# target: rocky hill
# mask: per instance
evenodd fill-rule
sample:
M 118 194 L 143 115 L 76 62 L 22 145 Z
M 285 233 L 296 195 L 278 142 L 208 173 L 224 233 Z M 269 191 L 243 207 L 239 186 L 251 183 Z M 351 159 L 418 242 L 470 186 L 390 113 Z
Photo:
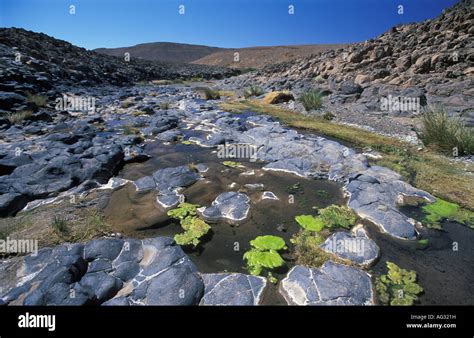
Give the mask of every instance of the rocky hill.
M 131 47 L 109 48 L 99 48 L 94 50 L 99 53 L 123 58 L 124 53 L 128 52 L 133 57 L 144 60 L 164 62 L 179 62 L 221 67 L 238 68 L 236 69 L 251 68 L 259 69 L 268 65 L 286 62 L 299 58 L 305 57 L 332 49 L 340 48 L 346 45 L 329 44 L 317 45 L 266 46 L 262 47 L 234 48 L 222 48 L 205 46 L 164 42 L 139 44 Z M 239 60 L 237 63 L 234 58 L 236 52 L 239 52 Z
M 188 63 L 205 57 L 216 52 L 223 50 L 222 48 L 199 45 L 186 44 L 166 42 L 155 42 L 153 43 L 144 43 L 129 47 L 111 48 L 100 48 L 93 50 L 99 53 L 123 58 L 124 54 L 125 53 L 129 52 L 131 57 L 152 61 L 169 62 L 175 62 Z
M 65 41 L 56 39 L 45 34 L 14 28 L 1 28 L 0 33 L 0 91 L 20 93 L 28 92 L 38 93 L 60 85 L 72 86 L 92 86 L 104 84 L 122 85 L 145 80 L 187 78 L 193 77 L 214 78 L 219 78 L 236 74 L 236 71 L 222 68 L 197 65 L 156 62 L 132 59 L 128 62 L 116 57 L 104 55 L 75 46 Z
M 289 89 L 295 92 L 317 89 L 327 94 L 327 107 L 336 107 L 335 111 L 347 105 L 347 122 L 358 122 L 360 116 L 351 112 L 380 112 L 380 98 L 390 96 L 420 99 L 421 105 L 440 103 L 446 106 L 450 111 L 464 116 L 470 123 L 474 124 L 473 100 L 474 96 L 473 76 L 474 72 L 474 13 L 472 0 L 462 0 L 452 8 L 445 11 L 437 18 L 418 23 L 397 26 L 376 38 L 342 48 L 323 52 L 318 55 L 301 58 L 296 61 L 267 66 L 257 73 L 242 76 L 241 87 L 254 82 L 268 89 Z M 407 111 L 387 112 L 392 115 L 411 115 Z

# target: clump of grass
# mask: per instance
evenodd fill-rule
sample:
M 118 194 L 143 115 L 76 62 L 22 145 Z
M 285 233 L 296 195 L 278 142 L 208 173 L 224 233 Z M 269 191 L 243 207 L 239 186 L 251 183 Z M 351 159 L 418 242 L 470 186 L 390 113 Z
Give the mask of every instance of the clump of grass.
M 245 98 L 248 98 L 254 96 L 259 96 L 263 94 L 263 90 L 261 87 L 252 85 L 244 90 L 243 94 Z
M 474 154 L 474 133 L 473 129 L 465 125 L 461 118 L 457 117 L 451 117 L 443 107 L 439 106 L 429 106 L 422 116 L 422 130 L 417 134 L 426 146 L 432 146 L 437 150 L 445 154 L 456 155 L 470 155 Z
M 170 107 L 170 103 L 168 102 L 160 102 L 159 104 L 159 108 L 162 110 L 168 110 Z
M 146 115 L 146 113 L 142 111 L 137 110 L 135 111 L 134 111 L 130 114 L 134 116 L 139 116 Z
M 52 226 L 53 230 L 59 234 L 64 235 L 68 233 L 68 223 L 66 218 L 62 216 L 56 215 L 55 215 L 51 223 L 51 228 Z
M 123 134 L 126 135 L 134 135 L 139 133 L 138 129 L 128 124 L 123 126 Z
M 19 124 L 25 120 L 26 119 L 32 116 L 32 111 L 30 110 L 24 110 L 18 112 L 8 113 L 7 118 L 11 125 L 12 124 Z
M 346 206 L 331 205 L 323 209 L 319 210 L 319 217 L 324 225 L 326 227 L 331 228 L 340 227 L 348 229 L 355 225 L 357 220 L 357 216 L 350 208 Z
M 313 80 L 317 83 L 320 84 L 324 83 L 326 81 L 321 75 L 317 75 Z
M 329 112 L 325 112 L 322 117 L 326 120 L 329 121 L 333 120 L 335 117 L 335 115 L 333 113 Z
M 37 107 L 45 107 L 47 104 L 47 98 L 41 95 L 35 95 L 30 93 L 30 94 L 27 95 L 26 102 L 30 103 Z
M 306 111 L 316 110 L 321 108 L 322 106 L 322 93 L 318 91 L 314 90 L 310 90 L 310 91 L 303 93 L 299 98 L 300 101 L 303 105 Z
M 129 101 L 124 101 L 121 103 L 121 107 L 124 108 L 128 108 L 132 106 L 133 104 L 133 102 Z
M 319 233 L 302 229 L 289 240 L 294 245 L 293 256 L 294 261 L 295 259 L 295 264 L 307 266 L 312 267 L 319 267 L 323 265 L 331 256 L 322 249 L 321 250 L 320 245 L 325 241 L 325 237 Z
M 203 93 L 206 100 L 215 100 L 220 99 L 220 94 L 218 90 L 214 90 L 210 88 L 206 87 L 205 87 L 201 89 Z

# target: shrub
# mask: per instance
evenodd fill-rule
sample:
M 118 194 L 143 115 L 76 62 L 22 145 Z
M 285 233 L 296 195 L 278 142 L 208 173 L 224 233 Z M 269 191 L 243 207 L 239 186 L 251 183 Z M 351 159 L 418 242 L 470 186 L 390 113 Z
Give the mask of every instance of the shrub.
M 422 115 L 422 128 L 418 135 L 419 137 L 426 146 L 432 145 L 441 152 L 447 154 L 464 155 L 470 155 L 474 154 L 474 134 L 473 129 L 465 125 L 461 118 L 457 117 L 450 117 L 445 109 L 440 106 L 429 106 Z M 457 149 L 457 154 L 456 154 L 455 149 Z
M 24 110 L 22 111 L 12 113 L 8 113 L 7 118 L 11 125 L 12 124 L 18 124 L 22 122 L 24 120 L 32 116 L 32 111 L 28 110 Z
M 320 84 L 324 83 L 326 80 L 320 75 L 318 75 L 313 79 L 316 83 Z
M 202 91 L 206 100 L 215 100 L 220 99 L 220 94 L 218 90 L 214 90 L 210 88 L 206 87 L 205 87 L 201 89 L 203 90 Z
M 67 221 L 67 219 L 61 216 L 55 215 L 53 218 L 51 225 L 51 226 L 53 229 L 55 231 L 60 234 L 64 234 L 68 232 Z
M 32 103 L 34 106 L 39 107 L 45 107 L 47 104 L 47 98 L 43 96 L 39 95 L 29 94 L 28 93 L 26 101 L 29 103 Z
M 321 92 L 315 90 L 311 90 L 307 92 L 306 92 L 301 95 L 299 99 L 300 101 L 303 105 L 306 111 L 315 110 L 320 109 L 322 106 L 322 96 Z
M 335 117 L 335 115 L 333 113 L 329 112 L 325 112 L 322 117 L 323 117 L 323 119 L 330 121 L 334 119 Z
M 259 96 L 263 94 L 263 90 L 261 87 L 255 86 L 251 86 L 247 88 L 246 88 L 243 93 L 245 98 L 248 98 L 254 96 Z
M 123 128 L 123 134 L 125 135 L 129 135 L 138 134 L 139 131 L 137 129 L 130 125 L 124 125 Z

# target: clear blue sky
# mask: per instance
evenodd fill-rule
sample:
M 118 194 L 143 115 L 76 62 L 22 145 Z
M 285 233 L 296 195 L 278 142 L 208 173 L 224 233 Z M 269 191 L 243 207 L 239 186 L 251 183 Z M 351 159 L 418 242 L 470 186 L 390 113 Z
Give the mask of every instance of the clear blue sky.
M 0 0 L 0 27 L 19 27 L 38 32 L 42 32 L 85 48 L 112 47 L 128 46 L 146 42 L 166 41 L 224 47 L 242 47 L 268 45 L 310 44 L 356 42 L 375 37 L 396 24 L 420 21 L 439 15 L 443 9 L 452 6 L 458 0 L 133 0 Z M 70 15 L 68 7 L 72 4 L 76 6 L 76 15 Z M 287 7 L 291 4 L 295 6 L 295 15 L 289 15 Z M 180 15 L 177 9 L 180 4 L 185 5 L 185 15 Z M 399 15 L 396 9 L 399 4 L 404 5 L 404 15 Z

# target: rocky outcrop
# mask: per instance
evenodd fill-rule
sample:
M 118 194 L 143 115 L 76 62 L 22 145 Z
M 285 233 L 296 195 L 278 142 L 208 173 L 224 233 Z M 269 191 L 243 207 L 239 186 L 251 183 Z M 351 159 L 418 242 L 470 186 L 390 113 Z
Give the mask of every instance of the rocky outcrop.
M 399 132 L 409 133 L 411 131 L 389 117 L 417 116 L 426 104 L 443 104 L 450 113 L 463 116 L 468 123 L 473 124 L 474 100 L 473 83 L 474 59 L 472 51 L 474 47 L 473 30 L 473 0 L 463 0 L 436 18 L 417 23 L 396 26 L 380 36 L 366 41 L 335 50 L 331 50 L 290 62 L 268 66 L 257 72 L 243 75 L 236 79 L 230 79 L 226 82 L 242 88 L 251 85 L 260 85 L 268 90 L 289 90 L 296 94 L 312 89 L 318 90 L 325 94 L 323 111 L 331 110 L 340 121 L 371 127 L 378 131 L 395 135 Z M 416 103 L 415 109 L 407 105 L 392 106 L 384 106 L 382 101 L 399 98 Z M 385 125 L 376 121 L 379 116 L 385 116 Z
M 411 197 L 424 202 L 434 202 L 435 198 L 429 194 L 413 187 L 407 183 L 402 181 L 402 176 L 386 168 L 375 166 L 361 172 L 351 179 L 345 187 L 345 189 L 349 196 L 348 206 L 352 208 L 360 217 L 367 219 L 378 225 L 382 231 L 386 232 L 395 237 L 406 239 L 415 239 L 416 235 L 415 226 L 415 221 L 405 215 L 399 210 L 399 206 L 404 206 L 404 198 Z
M 322 249 L 327 252 L 335 255 L 340 258 L 363 267 L 368 267 L 374 264 L 380 254 L 380 250 L 377 244 L 373 240 L 369 238 L 366 231 L 361 227 L 355 227 L 350 232 L 338 231 L 329 236 L 321 246 Z
M 202 215 L 206 220 L 213 221 L 217 221 L 222 219 L 232 221 L 240 221 L 244 220 L 247 216 L 250 208 L 250 200 L 247 195 L 243 193 L 236 192 L 230 191 L 232 192 L 225 192 L 216 197 L 211 206 L 206 208 L 202 211 Z
M 53 38 L 45 34 L 33 32 L 17 28 L 0 28 L 0 112 L 24 109 L 24 100 L 19 94 L 25 96 L 29 93 L 33 94 L 44 93 L 53 90 L 60 92 L 71 86 L 87 87 L 107 84 L 118 85 L 129 85 L 139 81 L 201 77 L 209 79 L 214 78 L 220 78 L 238 74 L 238 71 L 219 67 L 189 64 L 165 63 L 132 58 L 128 62 L 121 58 L 101 54 L 75 46 L 67 42 Z
M 281 281 L 279 289 L 281 293 L 289 305 L 370 305 L 374 304 L 374 298 L 370 276 L 365 272 L 352 267 L 327 261 L 320 269 L 297 266 L 292 268 L 286 277 Z
M 242 305 L 246 306 L 253 305 L 259 305 L 267 282 L 266 278 L 236 273 L 217 273 L 213 274 L 201 274 L 205 286 L 204 295 L 200 301 L 200 305 L 228 305 L 235 306 Z
M 199 274 L 195 266 L 183 251 L 170 237 L 143 239 L 99 238 L 86 243 L 65 244 L 52 248 L 45 248 L 32 255 L 4 260 L 0 263 L 0 299 L 4 304 L 15 305 L 199 305 L 258 305 L 267 282 L 264 278 L 235 273 L 217 274 Z

